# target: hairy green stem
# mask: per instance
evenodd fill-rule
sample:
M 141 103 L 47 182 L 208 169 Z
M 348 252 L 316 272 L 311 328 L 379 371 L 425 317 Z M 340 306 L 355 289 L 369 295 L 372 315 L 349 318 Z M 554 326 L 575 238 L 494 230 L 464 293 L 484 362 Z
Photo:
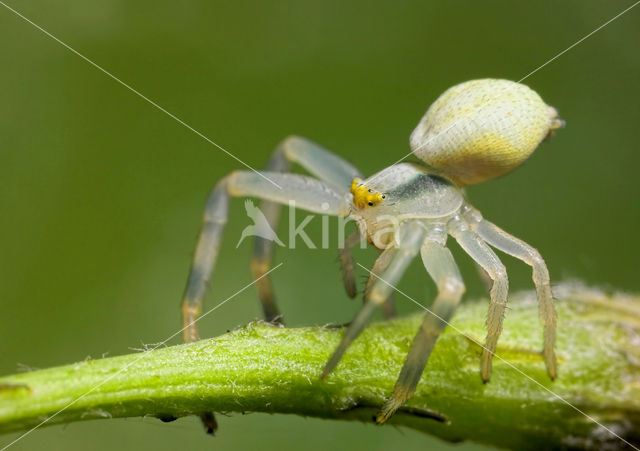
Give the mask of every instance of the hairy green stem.
M 313 327 L 289 329 L 255 322 L 216 338 L 135 354 L 95 360 L 0 378 L 0 432 L 27 430 L 48 419 L 47 425 L 102 418 L 154 416 L 166 421 L 207 411 L 287 413 L 333 419 L 370 422 L 390 392 L 423 315 L 416 315 L 372 325 L 356 340 L 336 369 L 325 381 L 319 378 L 322 368 L 344 332 L 341 328 Z M 577 286 L 564 285 L 557 288 L 559 319 L 558 339 L 559 377 L 554 383 L 548 379 L 540 352 L 541 334 L 535 298 L 530 292 L 512 296 L 490 384 L 483 384 L 479 374 L 480 356 L 487 302 L 469 302 L 462 305 L 451 324 L 439 340 L 414 397 L 388 423 L 418 429 L 451 441 L 469 440 L 512 448 L 566 447 L 575 448 L 626 447 L 624 440 L 638 445 L 640 418 L 640 351 L 637 344 L 640 325 L 639 299 L 619 294 L 612 296 Z

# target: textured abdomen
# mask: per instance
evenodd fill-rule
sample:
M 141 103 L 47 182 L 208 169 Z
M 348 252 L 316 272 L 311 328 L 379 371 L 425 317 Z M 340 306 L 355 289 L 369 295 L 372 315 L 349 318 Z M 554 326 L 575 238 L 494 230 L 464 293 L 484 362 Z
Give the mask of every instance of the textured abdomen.
M 512 81 L 495 79 L 482 79 L 465 82 L 448 89 L 430 107 L 410 137 L 410 145 L 413 153 L 424 162 L 441 172 L 461 186 L 477 183 L 506 174 L 524 162 L 533 152 L 542 140 L 554 129 L 563 125 L 554 108 L 546 105 L 539 95 L 527 86 Z

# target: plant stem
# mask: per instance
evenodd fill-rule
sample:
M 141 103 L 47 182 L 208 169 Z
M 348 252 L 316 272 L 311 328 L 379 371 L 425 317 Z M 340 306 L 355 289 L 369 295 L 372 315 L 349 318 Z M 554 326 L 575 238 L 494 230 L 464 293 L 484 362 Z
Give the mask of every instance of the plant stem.
M 0 378 L 0 432 L 27 430 L 49 418 L 45 425 L 102 418 L 154 416 L 166 421 L 207 411 L 287 413 L 333 419 L 370 421 L 393 388 L 394 382 L 423 315 L 415 315 L 369 326 L 353 344 L 337 368 L 325 381 L 318 376 L 344 330 L 324 327 L 286 328 L 255 322 L 213 339 L 134 354 L 94 360 Z M 541 335 L 535 298 L 529 292 L 512 296 L 490 384 L 482 384 L 479 373 L 480 351 L 478 344 L 483 336 L 487 302 L 464 303 L 437 344 L 413 399 L 388 422 L 425 431 L 451 441 L 470 440 L 509 448 L 570 447 L 579 448 L 626 447 L 625 443 L 606 429 L 637 445 L 640 433 L 640 351 L 633 344 L 640 326 L 640 305 L 637 298 L 618 294 L 611 297 L 583 287 L 564 285 L 557 288 L 559 321 L 557 348 L 560 374 L 555 383 L 548 379 L 540 353 Z M 557 397 L 552 392 L 599 422 L 600 426 Z

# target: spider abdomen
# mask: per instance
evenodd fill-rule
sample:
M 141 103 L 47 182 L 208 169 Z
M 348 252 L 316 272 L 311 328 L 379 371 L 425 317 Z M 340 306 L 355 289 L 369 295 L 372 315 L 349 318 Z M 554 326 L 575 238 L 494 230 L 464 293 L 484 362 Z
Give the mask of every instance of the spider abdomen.
M 511 81 L 496 79 L 480 79 L 459 84 L 447 90 L 432 104 L 411 135 L 410 144 L 412 151 L 417 157 L 461 186 L 479 183 L 506 174 L 524 162 L 544 139 L 563 124 L 554 108 L 547 105 L 537 93 L 525 85 Z

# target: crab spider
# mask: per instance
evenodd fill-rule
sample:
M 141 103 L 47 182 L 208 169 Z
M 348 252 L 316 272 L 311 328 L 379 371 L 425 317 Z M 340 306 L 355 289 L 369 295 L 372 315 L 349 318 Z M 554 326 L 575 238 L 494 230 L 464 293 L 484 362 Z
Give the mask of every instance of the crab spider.
M 553 380 L 558 372 L 555 353 L 556 315 L 547 266 L 537 250 L 488 221 L 465 199 L 462 186 L 502 175 L 523 162 L 542 140 L 563 124 L 554 109 L 546 105 L 535 92 L 523 85 L 503 80 L 477 80 L 458 85 L 445 92 L 428 110 L 411 137 L 412 151 L 429 166 L 410 163 L 394 164 L 367 178 L 348 162 L 311 141 L 293 135 L 280 143 L 272 155 L 264 172 L 236 171 L 219 181 L 209 196 L 191 270 L 182 304 L 185 342 L 198 340 L 196 320 L 201 310 L 206 288 L 217 258 L 230 197 L 256 197 L 262 199 L 261 209 L 268 221 L 261 226 L 275 228 L 279 219 L 281 205 L 294 201 L 296 207 L 316 213 L 356 218 L 359 230 L 348 238 L 340 254 L 347 293 L 355 297 L 354 263 L 349 250 L 362 236 L 382 250 L 372 269 L 364 294 L 365 302 L 345 331 L 341 341 L 323 370 L 322 377 L 327 377 L 335 368 L 349 346 L 366 326 L 376 309 L 386 303 L 409 264 L 419 254 L 427 272 L 436 284 L 438 294 L 414 339 L 393 391 L 377 416 L 377 422 L 383 423 L 412 396 L 438 337 L 452 317 L 465 289 L 459 270 L 446 244 L 450 235 L 492 280 L 486 338 L 481 359 L 481 377 L 484 382 L 490 380 L 492 360 L 503 325 L 508 293 L 507 271 L 492 247 L 531 265 L 544 330 L 543 355 L 549 377 Z M 266 321 L 278 321 L 279 315 L 268 276 L 273 254 L 273 242 L 257 236 L 251 266 Z M 313 176 L 289 173 L 292 163 L 297 163 Z M 379 218 L 391 218 L 397 227 L 390 229 L 388 222 Z

